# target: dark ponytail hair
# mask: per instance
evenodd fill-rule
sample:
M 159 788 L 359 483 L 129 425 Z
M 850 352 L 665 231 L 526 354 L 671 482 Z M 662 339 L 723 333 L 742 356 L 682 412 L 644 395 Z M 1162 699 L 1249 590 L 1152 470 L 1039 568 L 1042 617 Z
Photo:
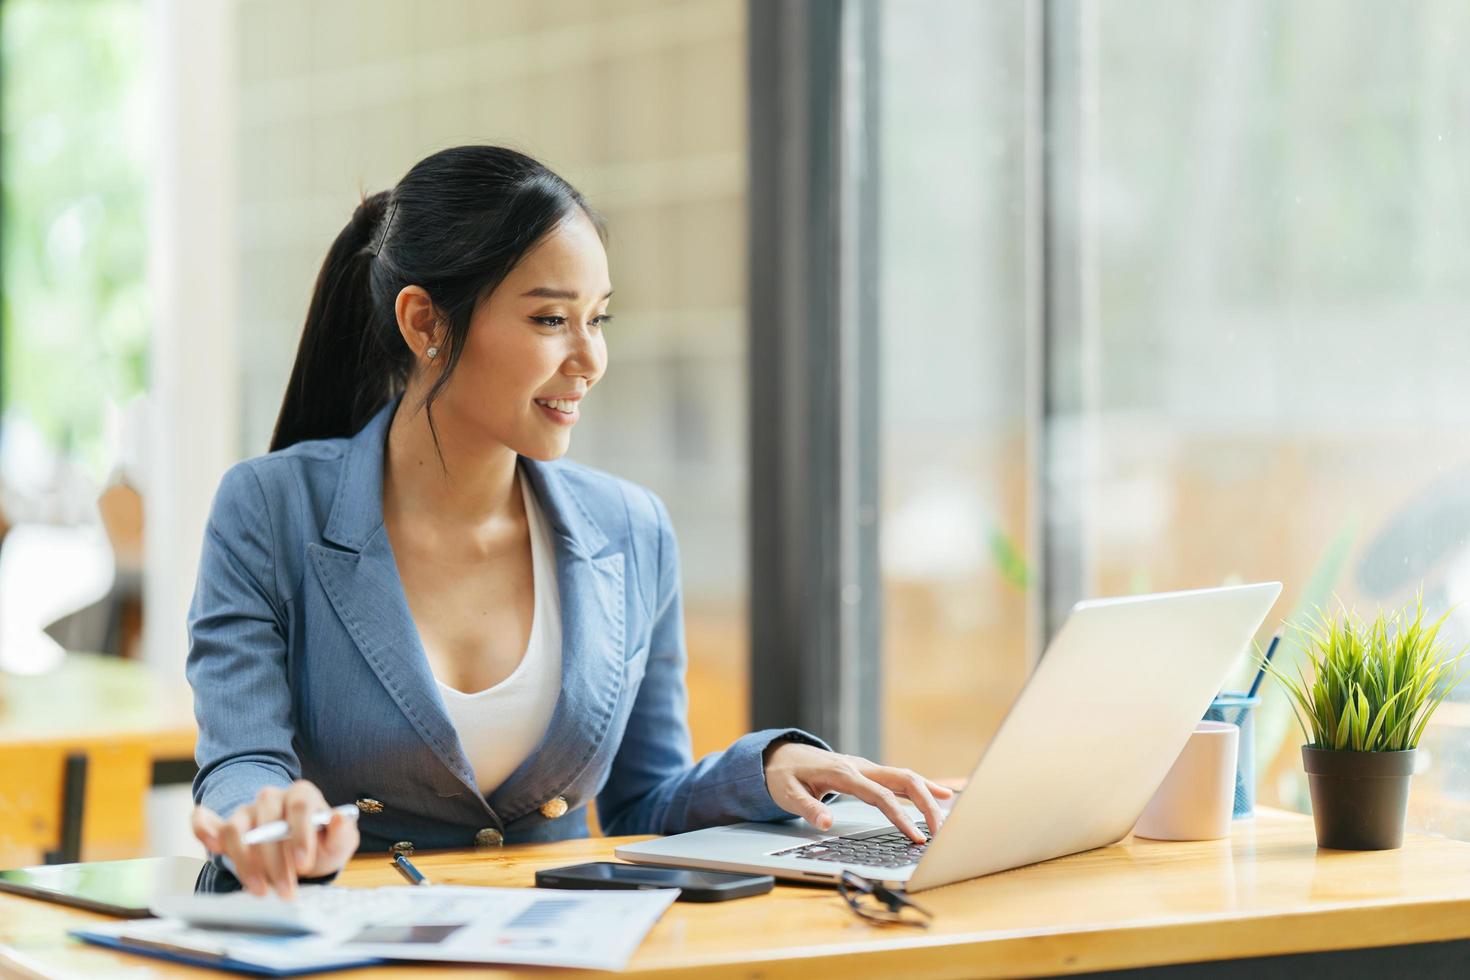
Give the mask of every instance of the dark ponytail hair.
M 455 370 L 475 307 L 545 235 L 579 210 L 587 215 L 605 240 L 605 223 L 572 186 L 541 163 L 521 153 L 497 146 L 463 146 L 439 151 L 416 164 L 393 189 L 366 196 L 329 249 L 316 281 L 295 361 L 270 446 L 272 452 L 305 440 L 354 435 L 387 402 L 404 391 L 416 359 L 398 332 L 395 309 L 397 295 L 406 285 L 421 285 L 448 326 L 440 354 L 443 370 L 423 399 L 432 430 L 432 404 Z

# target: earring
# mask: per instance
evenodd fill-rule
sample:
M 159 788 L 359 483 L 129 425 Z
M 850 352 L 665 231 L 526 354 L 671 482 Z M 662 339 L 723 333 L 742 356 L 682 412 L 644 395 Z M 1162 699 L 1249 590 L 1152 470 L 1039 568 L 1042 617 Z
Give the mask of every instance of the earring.
M 435 346 L 427 347 L 426 354 L 429 359 L 433 359 L 437 356 L 439 349 Z

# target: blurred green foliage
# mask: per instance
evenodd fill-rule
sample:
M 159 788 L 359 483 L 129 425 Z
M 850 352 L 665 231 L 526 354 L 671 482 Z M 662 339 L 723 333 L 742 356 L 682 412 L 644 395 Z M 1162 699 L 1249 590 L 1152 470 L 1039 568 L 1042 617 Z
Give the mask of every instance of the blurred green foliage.
M 152 144 L 152 123 L 146 79 L 145 12 L 141 0 L 5 0 L 0 6 L 2 48 L 3 144 L 0 148 L 3 186 L 3 385 L 5 415 L 23 414 L 56 446 L 101 478 L 113 462 L 106 431 L 108 403 L 121 404 L 145 387 L 150 308 L 147 290 L 146 157 Z

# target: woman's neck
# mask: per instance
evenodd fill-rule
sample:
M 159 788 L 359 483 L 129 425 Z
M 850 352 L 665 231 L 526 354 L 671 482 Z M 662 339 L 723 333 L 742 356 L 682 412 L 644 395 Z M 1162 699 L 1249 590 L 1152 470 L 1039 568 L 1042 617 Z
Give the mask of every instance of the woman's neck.
M 383 503 L 385 520 L 405 521 L 420 526 L 426 522 L 446 528 L 470 532 L 507 522 L 518 523 L 524 511 L 516 479 L 516 452 L 499 443 L 487 446 L 468 438 L 444 412 L 436 413 L 437 449 L 426 410 L 421 407 L 422 396 L 409 390 L 396 409 L 389 430 L 385 454 Z

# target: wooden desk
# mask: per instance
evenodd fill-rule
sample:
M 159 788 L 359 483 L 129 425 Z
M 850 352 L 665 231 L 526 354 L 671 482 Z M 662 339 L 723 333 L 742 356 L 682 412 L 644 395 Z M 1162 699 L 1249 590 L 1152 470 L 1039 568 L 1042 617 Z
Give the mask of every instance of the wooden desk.
M 83 857 L 90 859 L 131 857 L 143 852 L 146 840 L 145 801 L 149 785 L 192 780 L 195 734 L 191 693 L 183 678 L 163 676 L 141 663 L 88 654 L 68 654 L 56 669 L 37 675 L 0 674 L 0 820 L 0 864 L 9 865 L 39 862 L 42 851 L 58 846 L 60 814 L 48 812 L 62 796 L 62 772 L 67 756 L 81 752 L 88 760 L 85 784 L 85 815 L 82 825 Z
M 139 662 L 92 654 L 69 653 L 56 669 L 37 675 L 0 674 L 0 743 L 65 741 L 83 748 L 115 744 L 119 738 L 142 744 L 153 763 L 192 762 L 196 735 L 191 693 L 183 677 L 164 676 Z
M 922 900 L 936 915 L 931 930 L 871 926 L 853 917 L 831 889 L 781 885 L 769 896 L 713 905 L 675 904 L 646 940 L 627 971 L 635 976 L 779 977 L 987 977 L 1068 974 L 1242 958 L 1470 939 L 1470 843 L 1412 836 L 1401 850 L 1357 853 L 1317 850 L 1309 818 L 1268 811 L 1238 825 L 1230 841 L 1170 843 L 1137 840 L 924 893 Z M 0 966 L 47 976 L 100 976 L 124 969 L 134 978 L 196 975 L 191 969 L 87 946 L 65 937 L 65 930 L 98 917 L 19 897 L 0 895 Z M 414 861 L 436 883 L 530 886 L 534 869 L 610 857 L 615 839 L 505 848 L 501 851 L 420 853 Z M 355 859 L 341 878 L 343 885 L 370 886 L 402 883 L 382 855 Z M 1447 947 L 1421 947 L 1384 954 L 1350 954 L 1349 967 L 1389 955 L 1397 966 Z M 470 976 L 467 968 L 417 966 L 385 968 L 378 975 Z M 475 971 L 475 975 L 587 977 L 575 971 Z M 1253 977 L 1276 975 L 1256 961 Z

